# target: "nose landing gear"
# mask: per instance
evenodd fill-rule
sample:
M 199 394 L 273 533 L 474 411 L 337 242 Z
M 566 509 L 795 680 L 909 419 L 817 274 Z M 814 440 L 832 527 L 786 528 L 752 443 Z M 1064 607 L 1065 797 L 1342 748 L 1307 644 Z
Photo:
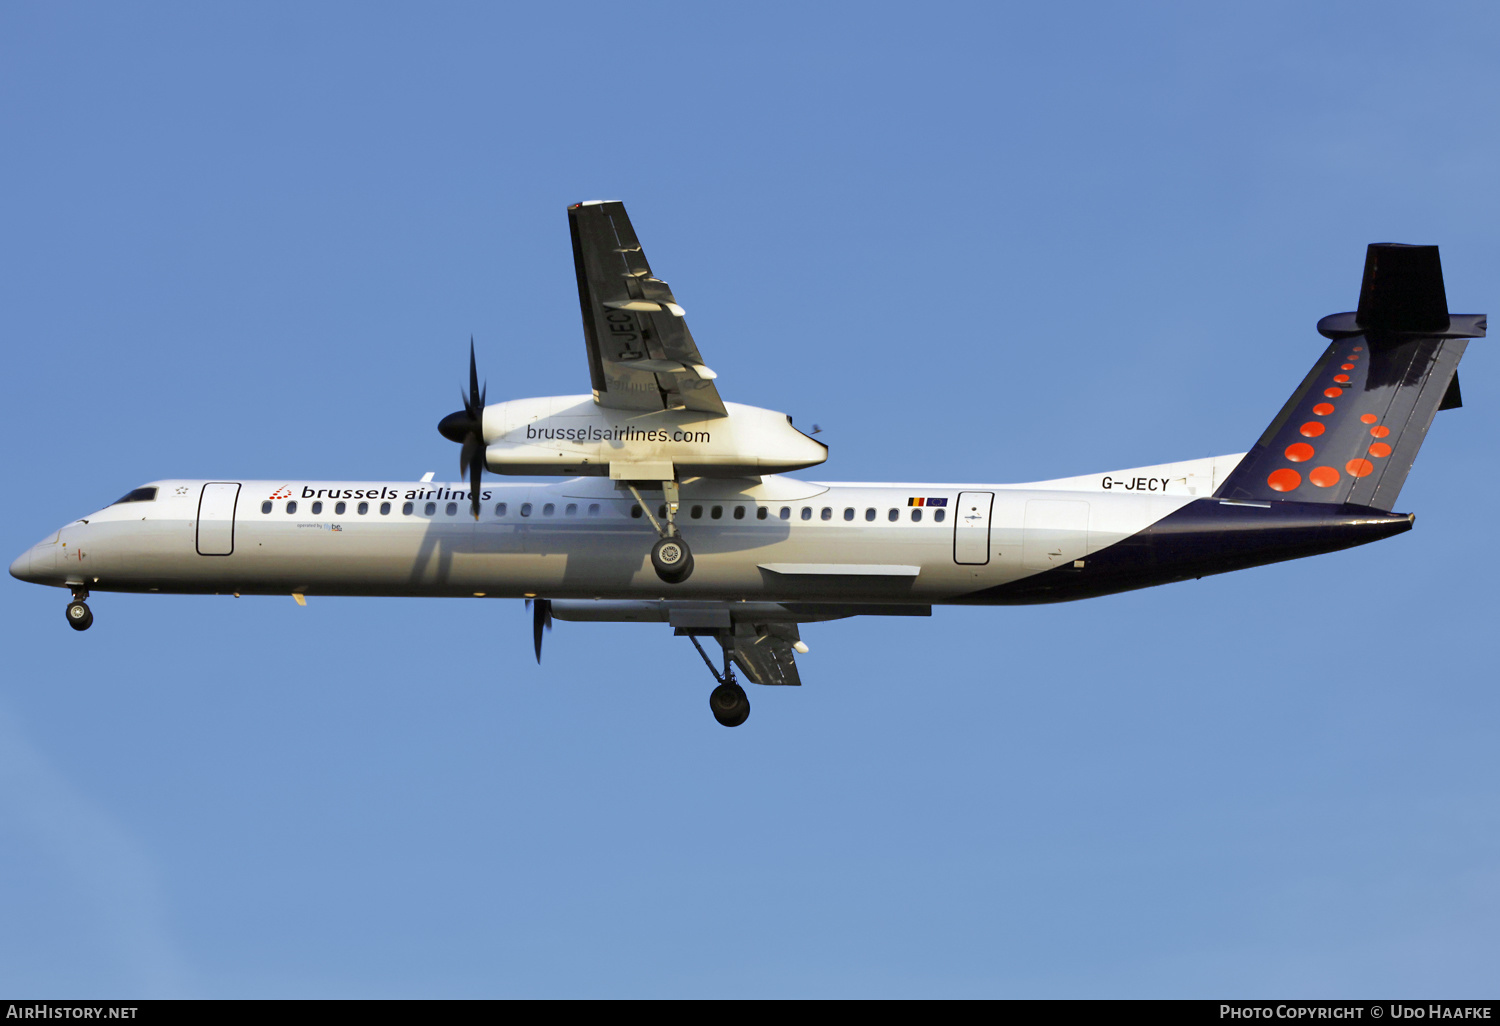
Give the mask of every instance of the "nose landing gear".
M 727 727 L 735 727 L 744 723 L 750 712 L 750 704 L 744 690 L 735 680 L 728 646 L 724 651 L 724 668 L 722 674 L 716 669 L 695 635 L 688 635 L 719 685 L 710 694 L 710 709 L 718 723 Z
M 85 600 L 89 597 L 86 589 L 73 589 L 73 600 L 66 608 L 66 618 L 69 626 L 78 631 L 86 630 L 93 624 L 93 615 Z

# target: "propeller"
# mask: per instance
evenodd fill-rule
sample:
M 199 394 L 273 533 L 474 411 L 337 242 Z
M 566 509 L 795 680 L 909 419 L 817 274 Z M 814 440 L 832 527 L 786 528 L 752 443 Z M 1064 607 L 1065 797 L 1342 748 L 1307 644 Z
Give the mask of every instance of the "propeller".
M 533 611 L 533 631 L 536 656 L 538 664 L 540 664 L 544 628 L 549 632 L 552 628 L 551 601 L 546 599 L 526 599 L 526 606 Z
M 487 388 L 481 389 L 478 378 L 473 339 L 471 335 L 470 374 L 469 392 L 466 397 L 461 394 L 465 409 L 446 415 L 438 425 L 439 433 L 451 441 L 461 443 L 460 462 L 461 475 L 467 475 L 470 483 L 471 512 L 475 520 L 479 519 L 481 478 L 484 467 L 483 413 Z

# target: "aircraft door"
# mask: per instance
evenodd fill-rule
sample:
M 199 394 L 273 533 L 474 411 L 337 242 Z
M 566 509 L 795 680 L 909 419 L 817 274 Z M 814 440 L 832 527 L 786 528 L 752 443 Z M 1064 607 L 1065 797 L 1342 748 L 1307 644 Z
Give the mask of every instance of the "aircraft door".
M 990 492 L 961 492 L 958 497 L 954 520 L 954 559 L 956 564 L 983 565 L 988 563 L 990 558 L 990 536 L 991 516 L 994 494 Z
M 201 555 L 212 556 L 231 555 L 234 548 L 234 523 L 238 494 L 241 487 L 239 483 L 212 482 L 204 485 L 201 493 L 198 514 L 196 540 L 197 552 Z

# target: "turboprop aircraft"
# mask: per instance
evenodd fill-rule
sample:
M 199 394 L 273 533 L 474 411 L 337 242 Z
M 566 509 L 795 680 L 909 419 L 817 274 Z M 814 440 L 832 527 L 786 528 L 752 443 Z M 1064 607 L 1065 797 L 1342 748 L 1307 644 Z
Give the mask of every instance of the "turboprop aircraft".
M 1415 518 L 1392 509 L 1436 412 L 1461 405 L 1457 369 L 1468 339 L 1485 335 L 1485 316 L 1449 314 L 1437 246 L 1369 245 L 1357 311 L 1323 317 L 1317 328 L 1330 342 L 1250 452 L 1027 484 L 827 483 L 787 475 L 825 462 L 828 449 L 777 412 L 724 401 L 668 285 L 653 274 L 622 204 L 600 201 L 568 207 L 591 386 L 591 394 L 486 403 L 472 342 L 465 408 L 441 419 L 439 432 L 460 446 L 461 484 L 414 481 L 158 480 L 53 533 L 14 560 L 10 573 L 23 580 L 70 589 L 67 620 L 78 631 L 91 626 L 90 592 L 315 595 L 515 597 L 531 602 L 537 660 L 552 620 L 664 622 L 692 640 L 716 681 L 709 704 L 718 723 L 737 727 L 750 711 L 734 667 L 758 685 L 799 685 L 800 625 L 857 615 L 926 616 L 939 604 L 1000 605 L 1056 602 L 1103 595 L 1347 548 L 1408 531 Z M 698 639 L 711 637 L 722 649 L 721 670 Z M 486 482 L 483 472 L 553 481 Z

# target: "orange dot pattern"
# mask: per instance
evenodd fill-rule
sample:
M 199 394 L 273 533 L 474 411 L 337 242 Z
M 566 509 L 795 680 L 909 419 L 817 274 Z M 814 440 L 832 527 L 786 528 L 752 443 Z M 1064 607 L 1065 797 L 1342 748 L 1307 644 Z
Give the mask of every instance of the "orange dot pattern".
M 1374 472 L 1375 464 L 1365 457 L 1348 460 L 1342 472 L 1334 466 L 1322 465 L 1314 467 L 1307 472 L 1307 480 L 1317 488 L 1331 488 L 1339 484 L 1345 472 L 1356 479 L 1368 476 Z M 1354 370 L 1363 350 L 1361 345 L 1347 353 L 1332 378 L 1333 383 L 1323 390 L 1323 397 L 1330 400 L 1340 399 L 1352 380 L 1349 372 Z M 1267 484 L 1272 490 L 1283 493 L 1293 491 L 1301 486 L 1303 479 L 1301 472 L 1284 466 L 1272 472 L 1267 479 Z M 1314 446 L 1305 442 L 1293 442 L 1284 451 L 1284 458 L 1291 463 L 1308 463 L 1318 455 Z M 1388 427 L 1378 424 L 1379 415 L 1365 412 L 1359 419 L 1364 425 L 1371 425 L 1370 434 L 1377 439 L 1387 438 L 1391 433 Z M 1324 423 L 1313 420 L 1301 424 L 1298 430 L 1304 438 L 1315 439 L 1324 435 L 1327 429 Z M 1376 459 L 1389 457 L 1393 450 L 1388 443 L 1377 441 L 1368 446 L 1367 455 Z M 1319 417 L 1328 417 L 1336 412 L 1336 404 L 1324 401 L 1313 406 L 1312 413 Z

